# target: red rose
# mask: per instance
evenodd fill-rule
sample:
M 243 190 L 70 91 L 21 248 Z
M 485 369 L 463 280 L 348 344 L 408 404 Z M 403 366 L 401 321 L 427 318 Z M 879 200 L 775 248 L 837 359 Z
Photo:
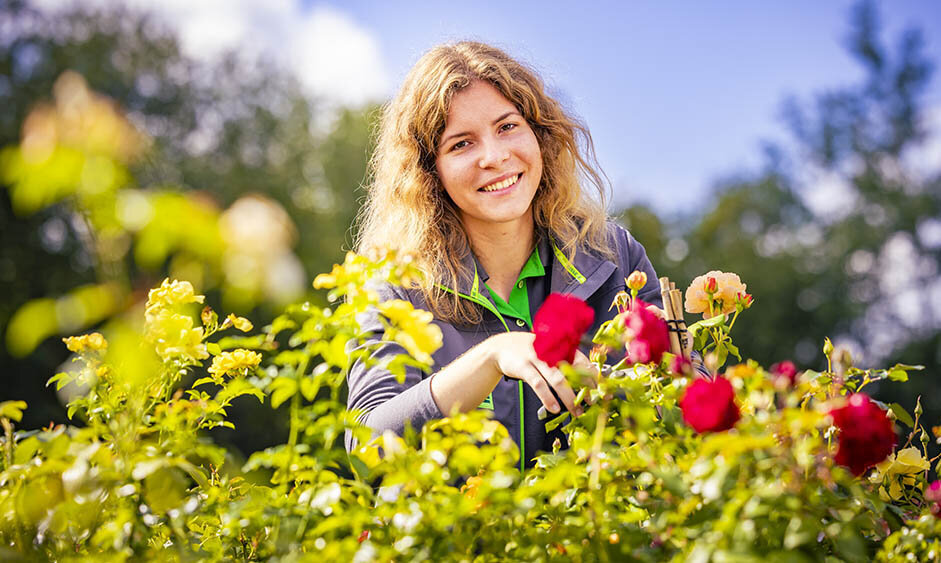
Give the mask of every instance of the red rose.
M 882 461 L 893 452 L 897 440 L 892 423 L 886 416 L 886 412 L 873 403 L 866 394 L 856 393 L 849 397 L 846 406 L 829 411 L 835 426 L 840 430 L 839 445 L 835 460 L 838 464 L 846 466 L 856 476 L 863 474 L 868 468 Z
M 724 431 L 733 427 L 740 417 L 740 412 L 734 401 L 734 391 L 729 381 L 719 375 L 712 379 L 697 379 L 686 389 L 679 403 L 685 421 L 699 433 Z
M 624 316 L 624 323 L 629 341 L 627 345 L 627 355 L 632 363 L 639 363 L 660 362 L 663 354 L 668 351 L 670 345 L 667 326 L 665 322 L 647 309 L 647 304 L 640 300 L 636 299 L 631 310 Z
M 771 365 L 771 373 L 775 379 L 783 378 L 787 380 L 788 386 L 793 386 L 797 379 L 798 371 L 794 363 L 790 361 L 784 361 Z
M 561 361 L 573 362 L 582 336 L 591 325 L 594 319 L 594 310 L 583 301 L 573 296 L 553 293 L 546 300 L 537 312 L 533 320 L 533 331 L 535 335 L 534 347 L 537 357 L 553 368 Z

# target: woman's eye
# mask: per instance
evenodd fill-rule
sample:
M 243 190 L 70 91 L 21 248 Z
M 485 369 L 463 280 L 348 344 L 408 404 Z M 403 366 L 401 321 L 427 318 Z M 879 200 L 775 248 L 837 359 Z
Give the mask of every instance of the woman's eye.
M 502 131 L 506 131 L 511 130 L 517 127 L 517 124 L 513 123 L 505 123 L 500 126 L 500 130 Z
M 453 145 L 450 150 L 452 151 L 461 149 L 468 145 L 468 141 L 464 140 L 461 140 Z

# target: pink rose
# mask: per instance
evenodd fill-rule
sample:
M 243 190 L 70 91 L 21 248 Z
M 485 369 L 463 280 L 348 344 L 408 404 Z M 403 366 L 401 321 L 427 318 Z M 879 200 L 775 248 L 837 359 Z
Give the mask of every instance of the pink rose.
M 798 371 L 794 363 L 790 361 L 784 361 L 772 365 L 770 369 L 771 373 L 775 380 L 787 381 L 786 388 L 794 385 L 797 379 Z
M 628 341 L 626 349 L 629 360 L 633 363 L 641 363 L 660 362 L 664 353 L 668 351 L 670 346 L 667 326 L 665 322 L 647 309 L 647 304 L 640 300 L 636 299 L 631 310 L 627 311 L 624 321 Z

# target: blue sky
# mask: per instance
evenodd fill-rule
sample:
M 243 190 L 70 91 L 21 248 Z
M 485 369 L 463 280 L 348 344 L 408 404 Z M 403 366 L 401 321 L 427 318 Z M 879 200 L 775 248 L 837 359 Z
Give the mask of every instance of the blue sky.
M 307 12 L 327 7 L 344 14 L 375 39 L 386 72 L 385 89 L 390 95 L 419 54 L 439 42 L 470 37 L 495 44 L 535 66 L 569 107 L 587 123 L 595 140 L 599 161 L 613 183 L 615 203 L 647 202 L 664 212 L 692 211 L 703 203 L 713 182 L 735 172 L 761 165 L 761 139 L 787 140 L 779 109 L 785 96 L 795 95 L 807 100 L 812 93 L 856 82 L 863 75 L 843 46 L 849 27 L 850 1 L 730 2 L 461 2 L 323 2 L 306 0 L 302 7 Z M 941 63 L 941 3 L 926 0 L 877 1 L 884 27 L 882 36 L 891 46 L 905 26 L 920 25 L 926 38 L 926 51 L 935 65 Z M 936 74 L 925 102 L 941 108 L 941 79 Z

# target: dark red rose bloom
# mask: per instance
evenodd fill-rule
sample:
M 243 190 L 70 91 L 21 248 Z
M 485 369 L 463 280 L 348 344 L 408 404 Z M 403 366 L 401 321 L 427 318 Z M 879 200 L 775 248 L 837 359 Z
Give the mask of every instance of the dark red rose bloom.
M 838 450 L 835 459 L 838 464 L 848 467 L 855 476 L 861 475 L 870 467 L 881 462 L 892 453 L 896 443 L 896 437 L 892 423 L 886 416 L 886 412 L 880 408 L 865 394 L 855 393 L 850 396 L 845 406 L 829 411 L 835 426 L 840 429 Z
M 715 379 L 697 379 L 686 389 L 679 403 L 685 421 L 699 433 L 724 431 L 732 428 L 740 418 L 740 411 L 734 400 L 734 391 L 729 381 L 721 376 L 716 376 Z
M 784 361 L 771 365 L 771 373 L 775 379 L 782 378 L 786 378 L 788 385 L 793 386 L 797 379 L 798 371 L 794 363 L 790 361 Z
M 537 312 L 533 320 L 533 331 L 535 335 L 534 348 L 538 358 L 554 368 L 561 361 L 573 362 L 582 336 L 591 325 L 594 319 L 594 310 L 583 301 L 573 296 L 553 293 L 546 300 Z
M 647 309 L 648 305 L 639 299 L 635 299 L 632 309 L 628 311 L 624 319 L 628 339 L 627 350 L 627 356 L 632 363 L 639 363 L 660 362 L 664 353 L 668 351 L 670 346 L 667 326 L 665 322 Z

